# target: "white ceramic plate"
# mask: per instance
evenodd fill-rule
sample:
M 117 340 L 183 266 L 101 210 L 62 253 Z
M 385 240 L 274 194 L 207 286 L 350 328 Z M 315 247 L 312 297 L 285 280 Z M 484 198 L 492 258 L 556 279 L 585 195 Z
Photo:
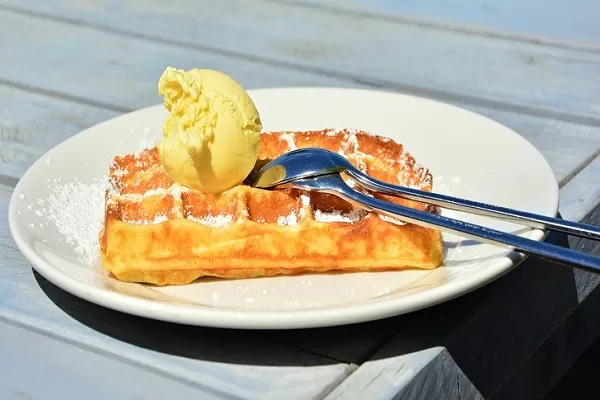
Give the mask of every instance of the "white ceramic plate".
M 39 273 L 61 288 L 89 301 L 124 312 L 151 318 L 187 324 L 230 328 L 275 329 L 318 327 L 360 322 L 402 314 L 430 306 L 464 294 L 485 284 L 507 272 L 522 259 L 520 255 L 495 247 L 445 234 L 445 266 L 432 271 L 410 271 L 332 275 L 326 274 L 227 281 L 223 280 L 200 281 L 187 286 L 159 287 L 119 282 L 106 274 L 99 263 L 97 237 L 102 222 L 104 178 L 114 155 L 140 150 L 157 139 L 166 113 L 161 105 L 130 113 L 92 127 L 60 144 L 39 159 L 20 180 L 13 193 L 9 211 L 10 230 L 18 247 Z M 558 208 L 558 186 L 553 172 L 541 154 L 525 139 L 502 125 L 476 114 L 438 102 L 404 95 L 363 90 L 320 88 L 283 88 L 249 91 L 260 112 L 265 130 L 304 130 L 334 127 L 357 128 L 390 137 L 403 144 L 419 163 L 430 168 L 434 176 L 434 191 L 555 216 Z M 545 233 L 509 224 L 447 211 L 450 216 L 540 240 Z

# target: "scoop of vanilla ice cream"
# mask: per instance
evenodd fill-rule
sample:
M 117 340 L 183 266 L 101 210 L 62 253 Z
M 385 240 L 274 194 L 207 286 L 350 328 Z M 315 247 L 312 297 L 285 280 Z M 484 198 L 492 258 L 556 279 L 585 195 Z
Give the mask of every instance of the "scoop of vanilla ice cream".
M 260 143 L 262 125 L 258 111 L 249 96 L 240 84 L 224 73 L 208 69 L 193 69 L 188 71 L 167 67 L 159 79 L 158 91 L 164 98 L 164 105 L 170 114 L 163 126 L 163 138 L 157 145 L 161 161 L 171 179 L 180 184 L 205 193 L 220 193 L 242 182 L 252 170 L 257 160 Z

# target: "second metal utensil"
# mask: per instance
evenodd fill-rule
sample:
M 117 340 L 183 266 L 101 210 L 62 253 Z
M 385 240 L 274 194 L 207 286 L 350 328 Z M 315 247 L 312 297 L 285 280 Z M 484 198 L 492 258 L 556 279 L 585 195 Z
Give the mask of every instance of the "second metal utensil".
M 303 148 L 286 153 L 273 160 L 261 169 L 253 182 L 253 186 L 261 188 L 270 188 L 304 178 L 320 176 L 340 172 L 345 172 L 362 186 L 369 190 L 415 201 L 423 202 L 452 210 L 465 212 L 525 225 L 533 228 L 554 230 L 577 236 L 600 241 L 600 227 L 592 226 L 542 215 L 508 208 L 410 188 L 391 184 L 378 180 L 364 173 L 355 167 L 345 158 L 337 154 L 322 148 Z
M 294 180 L 281 186 L 289 186 L 305 190 L 324 192 L 338 196 L 359 207 L 410 223 L 435 229 L 469 238 L 485 243 L 499 246 L 520 252 L 527 255 L 533 255 L 557 262 L 561 264 L 600 273 L 600 257 L 594 256 L 544 242 L 540 242 L 512 234 L 453 219 L 435 214 L 406 207 L 365 195 L 350 188 L 337 172 L 332 174 Z

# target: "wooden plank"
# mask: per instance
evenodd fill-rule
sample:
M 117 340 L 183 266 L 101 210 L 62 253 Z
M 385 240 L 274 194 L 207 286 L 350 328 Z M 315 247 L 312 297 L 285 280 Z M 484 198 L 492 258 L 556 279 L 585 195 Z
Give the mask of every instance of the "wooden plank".
M 30 329 L 0 321 L 0 330 L 2 339 L 0 343 L 0 355 L 3 361 L 0 365 L 0 399 L 34 399 L 55 398 L 116 399 L 122 400 L 136 398 L 168 398 L 176 392 L 177 399 L 197 399 L 200 392 L 206 398 L 215 399 L 235 396 L 242 397 L 244 393 L 229 393 L 207 386 L 199 389 L 193 382 L 189 382 L 126 362 L 120 362 L 105 354 L 93 351 Z
M 600 149 L 600 127 L 571 123 L 545 118 L 531 116 L 484 107 L 458 103 L 452 104 L 471 110 L 501 123 L 514 130 L 533 144 L 544 156 L 552 168 L 561 186 L 565 184 L 578 172 L 582 165 L 597 154 Z M 580 194 L 587 193 L 582 186 Z
M 468 379 L 456 365 L 449 353 L 445 349 L 437 347 L 383 360 L 367 361 L 365 370 L 371 375 L 362 374 L 359 380 L 353 378 L 343 381 L 325 400 L 357 399 L 357 398 L 385 400 L 402 399 L 420 400 L 437 399 L 482 399 L 481 395 Z M 377 368 L 368 368 L 370 363 L 378 363 Z
M 9 371 L 0 371 L 0 390 L 18 390 L 35 397 L 43 389 L 52 390 L 53 395 L 70 391 L 74 398 L 84 397 L 82 390 L 94 391 L 101 375 L 102 384 L 113 388 L 115 393 L 140 394 L 144 397 L 152 397 L 161 392 L 155 385 L 165 384 L 179 395 L 198 398 L 280 398 L 309 399 L 320 398 L 328 393 L 350 373 L 351 366 L 269 340 L 262 332 L 211 329 L 183 326 L 134 317 L 91 304 L 68 294 L 34 273 L 15 247 L 8 231 L 7 210 L 11 188 L 0 185 L 0 318 L 0 355 L 3 360 L 12 360 Z M 67 385 L 57 390 L 56 385 Z M 98 391 L 100 398 L 104 391 Z
M 26 78 L 30 84 L 96 98 L 125 107 L 132 105 L 122 97 L 126 92 L 130 99 L 151 95 L 155 90 L 137 81 L 154 82 L 166 63 L 181 66 L 216 66 L 227 71 L 234 62 L 221 54 L 256 61 L 248 71 L 261 76 L 252 82 L 253 86 L 280 83 L 275 76 L 265 82 L 265 74 L 259 72 L 268 65 L 276 65 L 300 71 L 345 78 L 355 84 L 365 84 L 450 100 L 578 121 L 599 124 L 600 53 L 479 36 L 404 23 L 320 10 L 287 3 L 263 2 L 260 7 L 252 0 L 234 0 L 223 2 L 187 0 L 175 2 L 167 8 L 158 0 L 132 0 L 116 2 L 92 2 L 76 0 L 56 0 L 15 5 L 11 0 L 0 0 L 5 9 L 26 11 L 0 13 L 0 45 L 7 50 L 6 60 L 0 67 L 0 77 L 20 82 Z M 23 74 L 33 65 L 47 65 L 48 74 Z M 93 76 L 99 89 L 92 90 L 79 83 Z M 46 48 L 61 48 L 63 56 L 57 57 Z M 191 48 L 201 52 L 202 56 L 191 57 Z M 14 45 L 13 37 L 19 37 L 19 46 Z M 100 75 L 97 65 L 105 67 Z M 318 83 L 315 76 L 307 82 Z
M 349 82 L 329 76 L 323 76 L 312 72 L 290 71 L 279 67 L 232 56 L 226 56 L 182 46 L 154 42 L 51 21 L 23 16 L 0 10 L 0 46 L 3 50 L 3 62 L 0 67 L 0 83 L 23 86 L 30 90 L 39 90 L 57 96 L 65 96 L 73 100 L 123 112 L 163 102 L 157 91 L 158 78 L 166 66 L 173 65 L 182 68 L 202 67 L 219 69 L 233 76 L 246 88 L 285 86 L 353 86 Z M 19 38 L 17 46 L 14 38 Z
M 597 155 L 585 168 L 578 173 L 560 193 L 560 212 L 566 219 L 577 220 L 581 220 L 593 210 L 600 200 L 600 185 L 598 185 L 600 174 L 600 155 Z
M 576 0 L 567 4 L 561 0 L 532 0 L 525 3 L 518 0 L 491 1 L 471 0 L 434 0 L 430 1 L 408 0 L 401 1 L 393 0 L 283 0 L 283 1 L 303 4 L 309 6 L 329 9 L 336 12 L 347 12 L 371 15 L 386 19 L 394 18 L 419 24 L 431 24 L 443 29 L 468 30 L 484 34 L 488 33 L 511 37 L 522 40 L 540 40 L 545 43 L 567 43 L 576 46 L 588 46 L 599 50 L 600 27 L 597 22 L 597 17 L 600 13 L 600 4 L 594 0 Z M 270 0 L 278 2 L 282 0 Z
M 120 114 L 119 112 L 100 108 L 65 99 L 48 97 L 48 96 L 0 84 L 0 183 L 7 183 L 16 181 L 26 170 L 36 160 L 45 152 L 74 134 L 90 126 Z
M 408 322 L 408 318 L 404 316 L 397 317 L 363 323 L 323 328 L 291 330 L 283 332 L 274 332 L 268 333 L 273 340 L 288 344 L 302 350 L 325 356 L 341 362 L 351 363 L 353 369 L 365 361 L 387 342 Z
M 561 400 L 569 398 L 584 398 L 596 390 L 596 380 L 600 373 L 600 361 L 598 357 L 598 347 L 600 340 L 596 340 L 594 344 L 578 359 L 567 373 L 550 391 L 542 400 Z
M 600 155 L 594 159 L 580 172 L 561 190 L 560 197 L 560 206 L 561 212 L 566 218 L 577 221 L 583 220 L 585 222 L 596 226 L 600 226 L 600 189 L 597 184 L 600 173 Z M 595 291 L 600 281 L 600 275 L 589 274 L 582 271 L 575 271 L 575 278 L 577 289 L 577 295 L 579 302 L 582 302 Z M 571 248 L 595 254 L 600 254 L 600 242 L 581 239 L 582 238 L 570 238 L 570 244 Z

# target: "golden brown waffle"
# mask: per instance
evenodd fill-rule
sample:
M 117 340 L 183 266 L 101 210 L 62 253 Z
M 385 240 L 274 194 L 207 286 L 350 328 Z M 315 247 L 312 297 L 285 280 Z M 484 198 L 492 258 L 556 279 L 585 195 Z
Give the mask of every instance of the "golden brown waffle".
M 439 231 L 397 221 L 357 209 L 334 195 L 294 190 L 261 190 L 242 184 L 219 195 L 207 195 L 172 183 L 161 165 L 156 148 L 150 148 L 139 153 L 116 157 L 109 171 L 110 186 L 106 192 L 105 223 L 100 238 L 103 266 L 119 280 L 159 284 L 187 284 L 203 276 L 227 278 L 243 278 L 331 271 L 374 271 L 412 268 L 431 269 L 441 265 L 443 259 L 441 235 Z M 342 154 L 363 171 L 381 180 L 432 191 L 432 176 L 428 170 L 418 165 L 402 146 L 387 138 L 349 130 L 323 130 L 325 131 L 263 133 L 258 166 L 292 149 L 307 147 L 320 147 Z M 390 201 L 424 210 L 429 209 L 424 204 L 392 197 L 376 195 Z

